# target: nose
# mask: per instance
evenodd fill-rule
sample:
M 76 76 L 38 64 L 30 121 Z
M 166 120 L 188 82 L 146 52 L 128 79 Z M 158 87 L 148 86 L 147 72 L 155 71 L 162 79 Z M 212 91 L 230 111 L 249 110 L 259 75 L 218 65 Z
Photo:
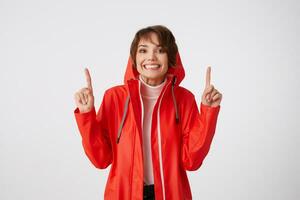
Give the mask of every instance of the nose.
M 150 61 L 156 60 L 156 57 L 155 52 L 149 52 L 148 59 Z

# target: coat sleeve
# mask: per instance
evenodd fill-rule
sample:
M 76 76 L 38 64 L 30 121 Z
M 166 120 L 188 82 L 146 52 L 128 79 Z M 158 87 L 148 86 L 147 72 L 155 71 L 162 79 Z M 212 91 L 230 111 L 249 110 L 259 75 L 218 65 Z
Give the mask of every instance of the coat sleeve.
M 200 114 L 195 100 L 193 97 L 193 102 L 188 105 L 189 114 L 183 119 L 183 128 L 182 126 L 183 131 L 182 154 L 182 159 L 183 165 L 185 169 L 190 171 L 197 170 L 201 166 L 204 159 L 208 153 L 215 132 L 218 114 L 221 106 L 213 107 L 207 106 L 201 103 L 200 108 L 201 113 Z
M 98 112 L 96 115 L 95 107 L 89 112 L 85 113 L 81 113 L 77 107 L 74 111 L 74 113 L 78 128 L 82 138 L 82 144 L 85 152 L 89 159 L 93 164 L 96 168 L 103 169 L 109 166 L 112 162 L 112 149 L 108 129 L 107 127 L 106 114 L 108 112 L 108 108 L 105 101 L 105 94 Z

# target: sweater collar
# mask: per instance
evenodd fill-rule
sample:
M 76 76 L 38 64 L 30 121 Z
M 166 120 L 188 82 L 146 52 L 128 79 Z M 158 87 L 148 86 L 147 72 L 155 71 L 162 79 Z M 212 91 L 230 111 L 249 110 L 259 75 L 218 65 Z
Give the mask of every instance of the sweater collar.
M 142 97 L 149 98 L 158 98 L 158 97 L 160 94 L 163 88 L 166 83 L 166 77 L 162 83 L 156 86 L 152 86 L 148 84 L 142 79 L 141 75 L 139 75 L 139 79 L 141 84 L 141 93 Z

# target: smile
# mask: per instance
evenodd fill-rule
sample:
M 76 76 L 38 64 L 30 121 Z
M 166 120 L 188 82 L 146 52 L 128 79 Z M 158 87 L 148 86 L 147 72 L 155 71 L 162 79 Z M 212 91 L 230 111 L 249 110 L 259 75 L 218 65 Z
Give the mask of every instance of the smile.
M 162 66 L 160 65 L 143 65 L 143 69 L 144 68 L 148 70 L 156 70 L 160 68 Z

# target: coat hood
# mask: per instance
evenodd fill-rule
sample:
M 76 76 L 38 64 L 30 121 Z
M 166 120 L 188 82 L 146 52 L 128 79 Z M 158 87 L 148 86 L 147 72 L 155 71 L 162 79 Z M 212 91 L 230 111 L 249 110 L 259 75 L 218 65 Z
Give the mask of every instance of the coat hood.
M 168 67 L 167 76 L 175 76 L 176 78 L 176 80 L 175 85 L 179 85 L 184 78 L 185 77 L 185 73 L 181 60 L 179 53 L 177 51 L 176 58 L 176 62 L 175 66 Z M 138 79 L 138 76 L 139 74 L 135 67 L 133 67 L 133 61 L 130 56 L 129 57 L 128 61 L 124 78 L 124 84 L 126 84 L 128 80 L 133 79 Z
M 179 53 L 177 51 L 176 58 L 176 62 L 175 66 L 168 67 L 167 76 L 170 76 L 172 81 L 172 85 L 171 90 L 173 102 L 175 110 L 175 115 L 176 123 L 179 123 L 179 117 L 178 108 L 175 95 L 174 92 L 174 86 L 179 85 L 185 76 L 185 72 L 181 61 Z M 138 79 L 139 74 L 137 70 L 133 66 L 133 61 L 130 56 L 129 57 L 125 74 L 124 79 L 124 84 L 126 85 L 129 80 L 134 79 Z M 118 132 L 117 142 L 118 144 L 121 136 L 122 129 L 124 125 L 125 120 L 128 109 L 130 99 L 130 95 L 128 95 L 126 99 L 124 107 L 124 111 L 122 117 L 121 123 L 119 127 Z

